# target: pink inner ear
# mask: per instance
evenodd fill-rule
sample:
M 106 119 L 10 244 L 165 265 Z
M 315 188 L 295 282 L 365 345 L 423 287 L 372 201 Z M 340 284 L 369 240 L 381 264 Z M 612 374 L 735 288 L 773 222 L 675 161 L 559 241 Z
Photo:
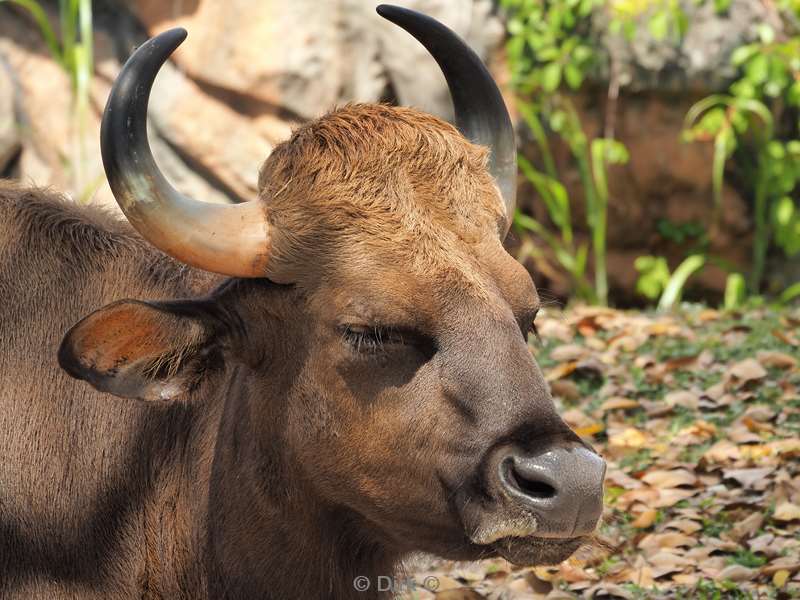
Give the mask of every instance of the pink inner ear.
M 143 359 L 151 359 L 169 352 L 170 348 L 165 345 L 166 338 L 163 334 L 160 316 L 154 309 L 134 304 L 107 307 L 90 316 L 72 331 L 72 344 L 74 355 L 85 365 L 90 365 L 95 371 L 106 372 L 117 369 L 123 365 L 137 362 Z

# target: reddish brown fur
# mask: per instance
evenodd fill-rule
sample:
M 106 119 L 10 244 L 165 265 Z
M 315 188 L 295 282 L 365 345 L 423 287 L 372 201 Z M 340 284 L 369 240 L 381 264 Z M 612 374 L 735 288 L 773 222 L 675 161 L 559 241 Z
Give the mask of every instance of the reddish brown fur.
M 277 229 L 275 265 L 294 285 L 277 285 L 264 280 L 221 280 L 180 266 L 147 247 L 129 228 L 98 211 L 66 205 L 52 194 L 0 185 L 0 548 L 0 598 L 370 598 L 353 590 L 353 577 L 388 575 L 402 555 L 418 549 L 466 559 L 494 553 L 493 547 L 472 545 L 467 536 L 476 525 L 458 512 L 484 451 L 500 440 L 518 440 L 535 445 L 577 441 L 557 415 L 523 337 L 539 301 L 529 275 L 505 252 L 498 234 L 503 213 L 501 198 L 485 167 L 487 151 L 466 142 L 451 125 L 410 109 L 352 104 L 303 127 L 269 157 L 261 171 L 261 200 Z M 342 337 L 344 325 L 387 325 L 425 336 L 413 345 L 389 343 L 377 353 L 362 353 Z M 60 361 L 70 373 L 121 397 L 164 401 L 152 403 L 110 397 L 58 371 L 55 356 L 63 332 L 79 321 L 62 343 Z M 127 297 L 149 299 L 199 298 L 174 302 L 105 304 Z M 558 560 L 566 550 L 542 547 L 538 560 Z

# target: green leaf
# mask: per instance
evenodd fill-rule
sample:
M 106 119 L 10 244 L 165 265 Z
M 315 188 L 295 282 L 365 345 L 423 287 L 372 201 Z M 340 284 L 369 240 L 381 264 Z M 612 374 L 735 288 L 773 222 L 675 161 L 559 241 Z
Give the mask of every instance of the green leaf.
M 556 63 L 551 63 L 542 68 L 541 79 L 541 83 L 544 90 L 548 92 L 553 92 L 559 87 L 561 79 L 561 74 L 562 72 L 560 64 Z
M 731 4 L 731 0 L 714 0 L 714 8 L 716 13 L 719 14 L 727 12 Z
M 783 86 L 778 82 L 774 80 L 769 80 L 764 86 L 764 91 L 766 95 L 773 98 L 777 98 L 781 95 L 783 90 Z
M 572 55 L 573 61 L 580 63 L 578 64 L 588 62 L 592 58 L 594 53 L 591 47 L 584 44 L 579 44 L 575 49 Z
M 787 103 L 793 106 L 800 106 L 800 80 L 793 83 L 789 88 L 786 94 L 786 99 Z
M 754 56 L 747 64 L 745 68 L 745 73 L 747 78 L 752 84 L 757 85 L 764 83 L 767 80 L 769 72 L 769 62 L 766 54 L 759 53 Z
M 666 259 L 662 257 L 648 256 L 641 256 L 635 259 L 634 265 L 636 269 L 640 274 L 637 280 L 636 287 L 636 291 L 650 300 L 654 300 L 659 297 L 669 280 L 670 274 Z
M 771 44 L 775 39 L 775 31 L 771 26 L 766 23 L 761 23 L 757 26 L 756 30 L 762 43 L 765 44 Z
M 665 11 L 660 11 L 651 17 L 648 24 L 648 29 L 653 38 L 658 41 L 665 39 L 669 30 L 669 14 Z
M 746 299 L 746 286 L 745 279 L 741 273 L 732 273 L 727 276 L 724 298 L 724 308 L 727 310 L 734 310 L 740 308 Z
M 793 202 L 791 198 L 787 196 L 785 196 L 776 201 L 773 215 L 774 223 L 777 227 L 787 227 L 791 222 L 794 216 L 796 210 Z
M 521 171 L 534 187 L 545 204 L 551 219 L 563 232 L 567 242 L 571 244 L 571 230 L 569 202 L 566 190 L 560 182 L 535 169 L 531 163 L 521 155 L 518 160 Z
M 746 45 L 740 46 L 731 54 L 731 61 L 733 65 L 740 66 L 752 57 L 759 50 L 759 46 L 755 44 L 750 44 Z
M 562 132 L 567 122 L 567 114 L 562 110 L 555 110 L 550 116 L 550 125 L 553 130 L 558 133 Z
M 732 84 L 730 90 L 735 96 L 745 98 L 753 98 L 757 96 L 757 89 L 748 79 L 742 79 Z
M 787 304 L 796 298 L 800 297 L 800 281 L 788 287 L 780 296 L 778 301 L 782 304 Z
M 700 254 L 696 254 L 688 257 L 678 266 L 670 278 L 658 303 L 658 309 L 663 311 L 672 309 L 680 300 L 685 286 L 689 278 L 705 266 L 706 257 Z
M 567 83 L 572 89 L 578 89 L 583 81 L 583 72 L 573 63 L 568 63 L 564 70 L 564 76 Z

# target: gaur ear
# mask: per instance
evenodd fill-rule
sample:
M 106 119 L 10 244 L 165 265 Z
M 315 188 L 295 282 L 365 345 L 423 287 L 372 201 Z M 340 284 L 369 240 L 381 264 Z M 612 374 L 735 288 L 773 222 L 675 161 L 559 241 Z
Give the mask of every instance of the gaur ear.
M 191 303 L 148 303 L 131 300 L 123 300 L 108 305 L 87 316 L 67 332 L 58 353 L 59 365 L 71 376 L 88 382 L 98 390 L 126 398 L 133 398 L 148 401 L 170 401 L 182 398 L 199 382 L 200 374 L 214 353 L 214 330 L 200 310 L 195 313 Z

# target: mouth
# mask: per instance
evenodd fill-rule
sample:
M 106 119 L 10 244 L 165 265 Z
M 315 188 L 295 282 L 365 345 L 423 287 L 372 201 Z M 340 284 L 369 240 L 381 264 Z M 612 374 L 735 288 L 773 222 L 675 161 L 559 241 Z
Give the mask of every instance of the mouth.
M 550 565 L 559 563 L 567 559 L 580 547 L 588 541 L 586 536 L 562 539 L 546 538 L 531 536 L 529 537 L 504 537 L 493 542 L 491 546 L 497 554 L 514 564 L 519 566 Z

